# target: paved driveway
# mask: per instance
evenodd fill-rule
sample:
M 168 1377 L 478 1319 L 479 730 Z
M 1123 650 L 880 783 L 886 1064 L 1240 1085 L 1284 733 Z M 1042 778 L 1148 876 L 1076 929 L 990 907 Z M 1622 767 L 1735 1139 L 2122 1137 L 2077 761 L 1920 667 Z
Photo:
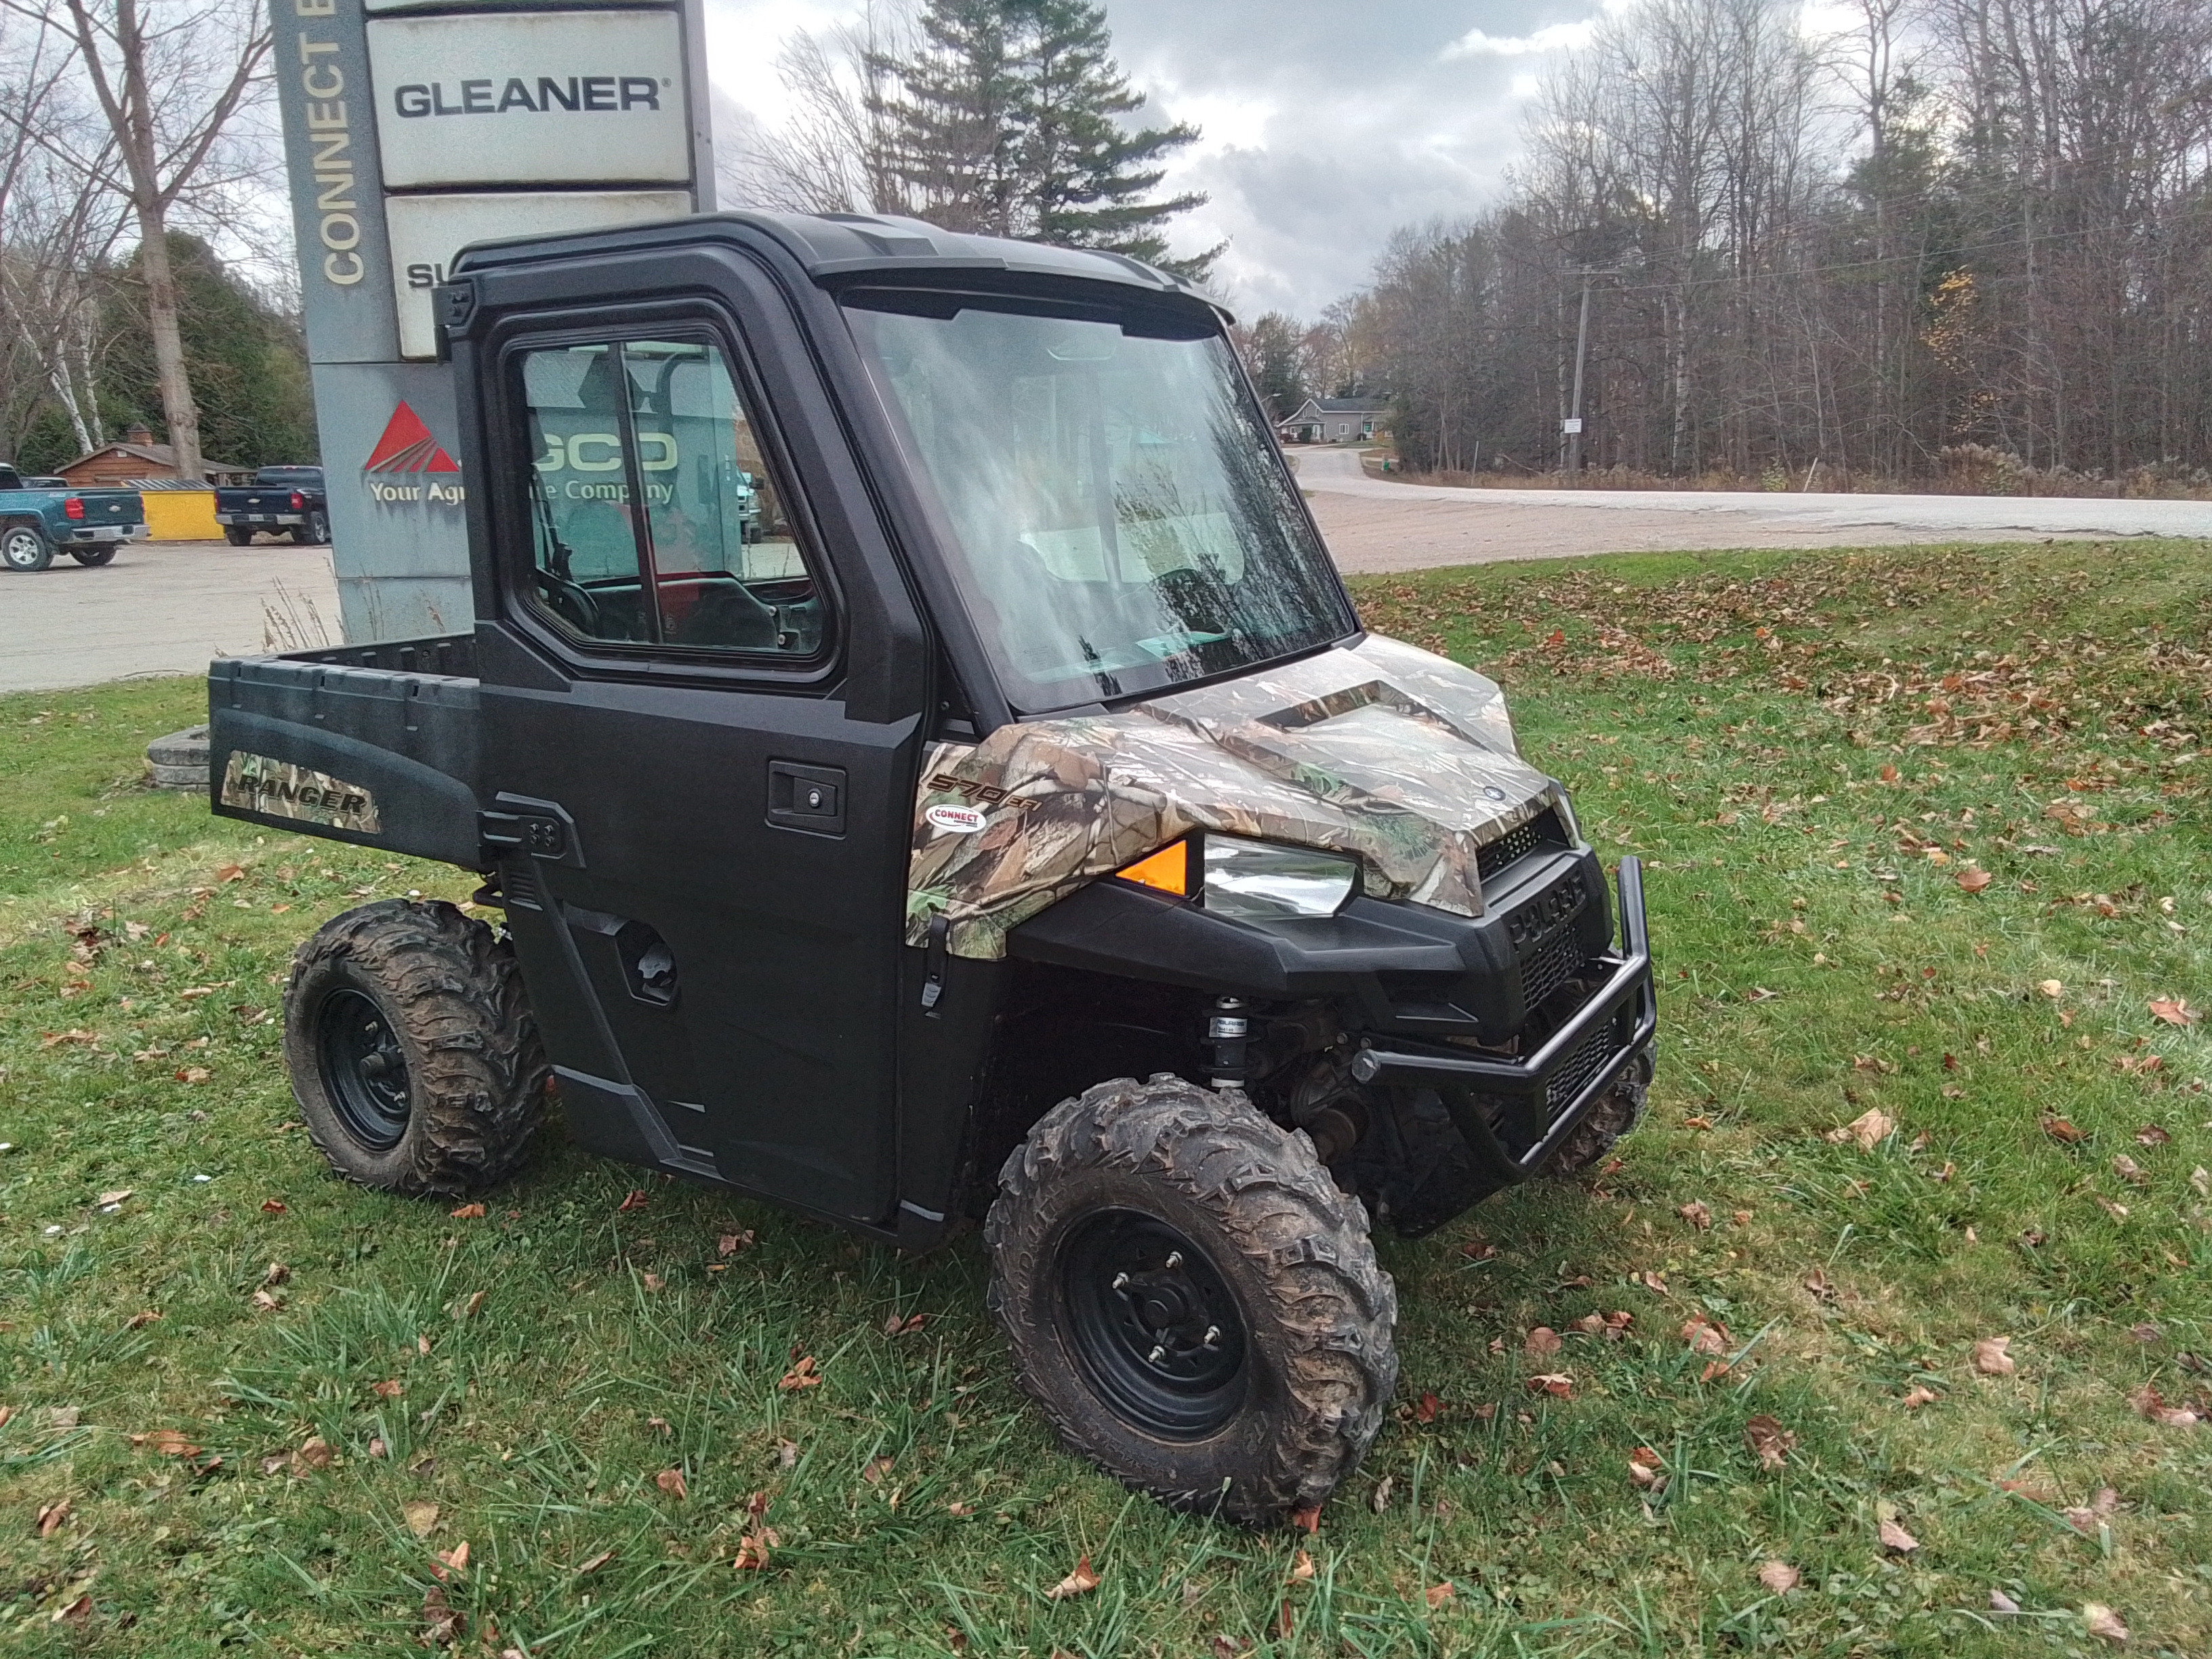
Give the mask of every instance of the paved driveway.
M 336 643 L 337 611 L 328 548 L 266 544 L 240 549 L 215 543 L 142 543 L 125 546 L 108 567 L 86 568 L 63 556 L 46 573 L 0 573 L 0 691 L 58 689 L 142 675 L 204 672 L 212 657 L 230 653 Z
M 1380 572 L 1504 560 L 1670 550 L 1875 545 L 1951 541 L 2032 541 L 2161 535 L 2212 538 L 2212 502 L 1936 495 L 1463 489 L 1403 483 L 1367 477 L 1352 449 L 1315 447 L 1291 451 L 1300 481 L 1340 566 L 1351 572 Z

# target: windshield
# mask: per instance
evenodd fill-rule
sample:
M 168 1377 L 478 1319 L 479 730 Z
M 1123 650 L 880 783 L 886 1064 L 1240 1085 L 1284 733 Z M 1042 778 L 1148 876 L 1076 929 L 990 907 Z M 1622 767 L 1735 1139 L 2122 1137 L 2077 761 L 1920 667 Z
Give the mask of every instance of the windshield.
M 952 532 L 954 574 L 1013 705 L 1027 712 L 1061 708 L 1231 672 L 1324 645 L 1358 629 L 1340 584 L 1247 396 L 1231 350 L 1216 331 L 1167 338 L 1133 322 L 1049 313 L 1044 307 L 957 296 L 880 293 L 847 298 L 854 332 Z

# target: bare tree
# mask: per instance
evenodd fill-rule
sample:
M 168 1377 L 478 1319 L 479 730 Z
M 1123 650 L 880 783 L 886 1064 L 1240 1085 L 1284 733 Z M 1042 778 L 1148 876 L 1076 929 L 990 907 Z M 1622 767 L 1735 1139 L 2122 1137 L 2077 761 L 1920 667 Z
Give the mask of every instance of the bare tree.
M 48 145 L 87 178 L 103 182 L 126 201 L 139 236 L 138 254 L 163 413 L 180 476 L 198 479 L 203 471 L 197 411 L 179 331 L 178 289 L 167 239 L 173 213 L 193 193 L 226 183 L 222 164 L 225 138 L 241 110 L 266 93 L 264 66 L 271 40 L 265 18 L 255 0 L 0 0 L 6 9 L 46 28 L 61 30 L 75 46 L 75 66 L 103 124 L 106 142 L 96 147 Z
M 907 212 L 912 208 L 899 177 L 890 95 L 896 65 L 911 54 L 914 42 L 913 13 L 904 0 L 871 1 L 857 21 L 817 33 L 799 31 L 787 40 L 778 59 L 778 74 L 793 100 L 792 113 L 778 130 L 759 135 L 737 164 L 737 193 L 754 205 L 788 211 L 834 213 Z

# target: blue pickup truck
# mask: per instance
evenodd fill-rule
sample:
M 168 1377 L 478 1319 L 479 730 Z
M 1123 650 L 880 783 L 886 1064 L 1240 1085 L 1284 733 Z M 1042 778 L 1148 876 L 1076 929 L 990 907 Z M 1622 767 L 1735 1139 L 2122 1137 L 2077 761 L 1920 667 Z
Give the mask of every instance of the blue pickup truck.
M 47 569 L 58 550 L 64 550 L 82 565 L 95 566 L 109 563 L 122 544 L 143 539 L 149 533 L 139 492 L 127 489 L 72 488 L 62 480 L 25 480 L 14 467 L 0 462 L 0 564 L 11 571 L 29 573 Z

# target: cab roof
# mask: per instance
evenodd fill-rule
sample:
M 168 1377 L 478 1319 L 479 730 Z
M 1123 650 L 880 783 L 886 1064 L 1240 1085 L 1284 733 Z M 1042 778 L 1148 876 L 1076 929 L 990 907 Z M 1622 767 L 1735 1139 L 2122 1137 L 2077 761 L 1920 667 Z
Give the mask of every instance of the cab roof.
M 956 233 L 908 217 L 851 214 L 808 215 L 747 210 L 696 215 L 647 224 L 472 243 L 455 263 L 455 274 L 638 243 L 718 240 L 732 229 L 749 229 L 775 240 L 819 283 L 871 274 L 918 276 L 925 272 L 1004 273 L 1115 283 L 1146 292 L 1196 300 L 1228 316 L 1219 302 L 1183 280 L 1121 253 Z

